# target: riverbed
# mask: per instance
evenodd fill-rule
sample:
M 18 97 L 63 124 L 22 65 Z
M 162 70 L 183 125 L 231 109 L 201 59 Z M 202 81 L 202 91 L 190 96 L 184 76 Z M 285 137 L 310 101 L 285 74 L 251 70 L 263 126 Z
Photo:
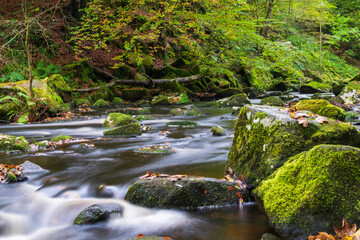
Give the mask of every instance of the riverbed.
M 167 236 L 179 240 L 187 239 L 232 240 L 259 240 L 263 233 L 272 231 L 264 215 L 260 212 L 255 203 L 246 203 L 242 207 L 232 206 L 205 208 L 194 211 L 188 211 L 141 208 L 127 203 L 124 199 L 128 186 L 147 171 L 174 174 L 183 174 L 219 178 L 223 177 L 228 152 L 232 142 L 232 137 L 236 116 L 231 115 L 231 108 L 200 108 L 204 116 L 186 118 L 198 122 L 199 126 L 192 128 L 176 128 L 164 126 L 168 121 L 184 119 L 185 117 L 168 117 L 170 107 L 150 108 L 151 114 L 166 115 L 158 120 L 141 121 L 143 125 L 152 127 L 152 129 L 138 137 L 128 138 L 122 137 L 104 138 L 102 124 L 106 115 L 105 110 L 94 112 L 90 120 L 33 124 L 0 126 L 0 133 L 26 137 L 30 142 L 48 140 L 60 134 L 80 138 L 89 139 L 93 147 L 89 147 L 79 143 L 63 145 L 52 151 L 29 152 L 22 154 L 0 154 L 0 163 L 19 164 L 29 160 L 45 170 L 28 173 L 29 181 L 21 183 L 0 186 L 0 239 L 48 240 L 67 239 L 81 240 L 104 239 L 124 239 L 135 238 L 138 234 Z M 122 217 L 114 216 L 108 222 L 89 226 L 74 226 L 72 222 L 79 212 L 90 205 L 104 202 L 115 202 L 125 207 L 125 213 Z M 134 151 L 134 149 L 155 144 L 167 144 L 176 150 L 174 154 L 145 154 Z M 210 128 L 217 125 L 223 127 L 227 132 L 226 136 L 214 137 L 210 132 Z M 164 131 L 171 131 L 169 135 L 160 135 Z

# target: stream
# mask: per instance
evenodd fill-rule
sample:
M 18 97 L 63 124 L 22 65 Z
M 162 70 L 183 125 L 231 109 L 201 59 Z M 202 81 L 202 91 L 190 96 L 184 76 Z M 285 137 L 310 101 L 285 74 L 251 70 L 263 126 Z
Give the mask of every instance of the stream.
M 130 138 L 121 137 L 103 138 L 102 124 L 106 116 L 104 111 L 95 113 L 91 120 L 33 124 L 0 126 L 0 133 L 26 137 L 30 142 L 48 140 L 61 134 L 79 138 L 90 139 L 95 147 L 89 148 L 78 143 L 59 146 L 53 151 L 30 152 L 21 154 L 0 154 L 0 163 L 20 164 L 27 160 L 41 166 L 45 171 L 28 172 L 29 181 L 15 184 L 0 185 L 0 240 L 54 240 L 72 239 L 76 240 L 107 239 L 127 239 L 136 237 L 138 234 L 168 236 L 177 240 L 190 239 L 259 240 L 263 233 L 272 231 L 265 217 L 258 209 L 255 203 L 246 203 L 243 207 L 233 206 L 200 209 L 195 211 L 148 209 L 132 205 L 123 200 L 129 185 L 147 171 L 174 174 L 196 175 L 219 178 L 223 177 L 228 152 L 232 142 L 233 129 L 236 119 L 231 114 L 231 109 L 221 108 L 199 108 L 205 115 L 197 117 L 185 117 L 200 123 L 197 128 L 173 128 L 165 126 L 166 122 L 186 118 L 184 117 L 167 117 L 157 120 L 141 121 L 145 125 L 154 128 L 138 137 Z M 118 203 L 124 207 L 123 217 L 113 217 L 107 222 L 89 226 L 72 226 L 73 219 L 85 208 L 95 203 Z M 177 151 L 172 154 L 157 155 L 134 152 L 134 148 L 167 143 Z M 210 128 L 218 124 L 227 130 L 227 136 L 215 137 L 210 133 Z M 152 114 L 167 114 L 171 107 L 150 108 Z M 167 137 L 160 134 L 163 130 L 172 131 Z

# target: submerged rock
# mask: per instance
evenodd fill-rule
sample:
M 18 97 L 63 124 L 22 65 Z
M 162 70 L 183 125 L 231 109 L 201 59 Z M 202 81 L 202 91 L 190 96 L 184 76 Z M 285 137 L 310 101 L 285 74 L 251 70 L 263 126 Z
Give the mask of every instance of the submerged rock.
M 310 234 L 316 235 L 318 231 L 332 232 L 334 224 L 339 226 L 343 217 L 352 222 L 360 222 L 360 202 L 359 204 L 360 193 L 359 189 L 360 183 L 360 149 L 348 146 L 330 145 L 319 145 L 307 152 L 303 152 L 289 159 L 287 163 L 279 169 L 266 180 L 262 182 L 255 192 L 259 199 L 272 225 L 281 236 L 285 239 L 289 239 L 300 240 L 307 239 Z
M 334 119 L 345 120 L 345 112 L 344 110 L 329 103 L 328 101 L 320 99 L 314 99 L 310 100 L 303 100 L 296 104 L 297 109 L 310 111 L 316 114 L 323 115 L 321 116 L 329 117 Z
M 307 127 L 303 127 L 287 112 L 280 111 L 279 108 L 267 106 L 246 106 L 241 109 L 235 128 L 235 133 L 232 145 L 228 157 L 227 166 L 235 170 L 237 174 L 242 174 L 247 182 L 255 186 L 272 174 L 275 170 L 283 165 L 290 157 L 307 150 L 319 144 L 338 144 L 356 146 L 360 146 L 360 134 L 354 126 L 331 119 L 321 124 L 315 120 L 309 119 Z
M 31 149 L 29 142 L 23 137 L 22 136 L 18 137 L 16 136 L 6 135 L 0 134 L 0 151 L 15 151 L 13 150 L 27 151 Z
M 262 105 L 279 106 L 283 106 L 284 104 L 282 100 L 278 97 L 274 96 L 269 96 L 271 97 L 267 97 L 262 99 L 261 100 L 260 104 Z
M 228 205 L 232 205 L 239 204 L 239 196 L 241 196 L 245 202 L 249 201 L 249 196 L 246 190 L 238 188 L 235 183 L 217 179 L 198 177 L 185 177 L 180 180 L 174 181 L 167 178 L 156 178 L 149 180 L 141 180 L 137 181 L 130 186 L 125 198 L 130 202 L 141 206 L 153 208 L 164 208 L 187 209 L 195 209 L 200 207 L 204 207 Z
M 108 220 L 111 214 L 115 214 L 122 215 L 123 211 L 123 207 L 120 205 L 114 203 L 112 204 L 96 204 L 89 207 L 88 207 L 79 213 L 79 214 L 74 221 L 74 225 L 79 225 L 94 224 Z
M 175 108 L 170 110 L 169 115 L 174 116 L 201 116 L 202 114 L 200 110 L 196 107 L 192 105 L 190 105 L 180 108 Z
M 115 107 L 119 106 L 126 105 L 127 102 L 123 100 L 123 99 L 119 97 L 115 97 L 111 102 L 112 107 L 113 106 L 117 106 Z
M 140 135 L 141 133 L 140 125 L 138 121 L 125 114 L 119 113 L 111 113 L 105 120 L 103 124 L 103 127 L 108 128 L 112 128 L 103 132 L 104 136 L 129 136 Z
M 211 133 L 215 136 L 222 136 L 226 134 L 225 128 L 224 130 L 223 128 L 219 126 L 215 126 L 211 128 Z
M 185 121 L 171 121 L 166 123 L 166 126 L 171 127 L 193 127 L 198 126 L 198 123 L 193 121 L 187 120 L 183 120 Z

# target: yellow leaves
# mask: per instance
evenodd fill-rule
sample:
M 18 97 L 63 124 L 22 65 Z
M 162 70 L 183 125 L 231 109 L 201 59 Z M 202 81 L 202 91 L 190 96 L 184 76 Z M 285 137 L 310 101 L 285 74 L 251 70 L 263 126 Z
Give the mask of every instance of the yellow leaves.
M 145 180 L 151 180 L 157 178 L 165 178 L 169 179 L 173 182 L 175 182 L 187 177 L 187 175 L 173 175 L 158 173 L 152 173 L 148 171 L 147 171 L 145 175 L 139 177 L 140 179 Z
M 304 127 L 308 127 L 309 123 L 309 120 L 314 120 L 319 123 L 322 124 L 328 122 L 328 119 L 322 116 L 314 114 L 310 112 L 303 112 L 298 110 L 296 106 L 289 108 L 283 108 L 279 111 L 283 112 L 287 112 L 291 118 L 295 119 L 298 123 Z
M 314 236 L 310 235 L 308 239 L 309 240 L 360 240 L 360 230 L 356 232 L 357 228 L 357 225 L 355 224 L 350 225 L 346 220 L 344 217 L 342 221 L 342 226 L 334 226 L 334 228 L 335 236 L 332 235 L 325 232 L 319 232 L 318 235 Z

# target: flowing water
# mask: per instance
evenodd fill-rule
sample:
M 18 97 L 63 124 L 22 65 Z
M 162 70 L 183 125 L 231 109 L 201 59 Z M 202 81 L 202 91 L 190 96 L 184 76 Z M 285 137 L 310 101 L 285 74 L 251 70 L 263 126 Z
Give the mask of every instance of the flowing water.
M 186 239 L 217 240 L 259 240 L 263 233 L 272 231 L 263 215 L 254 203 L 245 204 L 242 208 L 236 206 L 216 208 L 206 208 L 195 211 L 148 209 L 132 205 L 123 200 L 129 185 L 147 171 L 179 174 L 196 175 L 219 178 L 223 176 L 227 156 L 232 140 L 233 129 L 235 122 L 230 109 L 201 108 L 204 116 L 185 118 L 197 121 L 200 125 L 195 128 L 173 128 L 165 126 L 166 122 L 184 117 L 167 117 L 157 120 L 148 120 L 141 123 L 154 129 L 135 138 L 116 137 L 104 139 L 102 125 L 105 115 L 102 111 L 89 120 L 38 124 L 0 126 L 0 132 L 4 134 L 23 136 L 32 141 L 48 140 L 57 135 L 70 135 L 74 137 L 90 139 L 95 147 L 89 148 L 78 143 L 60 146 L 54 151 L 29 152 L 22 154 L 0 155 L 0 163 L 20 164 L 27 160 L 41 166 L 45 171 L 28 172 L 29 180 L 24 183 L 0 185 L 0 239 L 48 240 L 67 239 L 81 240 L 104 239 L 127 239 L 135 237 L 139 234 L 168 236 L 178 240 Z M 109 221 L 89 226 L 73 226 L 72 222 L 81 210 L 95 203 L 115 203 L 124 207 L 123 217 L 113 215 Z M 159 155 L 134 152 L 134 148 L 167 143 L 177 151 L 173 154 Z M 227 136 L 215 137 L 211 135 L 210 128 L 218 124 L 227 130 Z M 167 114 L 171 108 L 151 108 L 151 114 Z M 167 136 L 160 135 L 163 130 L 170 130 L 171 134 Z

